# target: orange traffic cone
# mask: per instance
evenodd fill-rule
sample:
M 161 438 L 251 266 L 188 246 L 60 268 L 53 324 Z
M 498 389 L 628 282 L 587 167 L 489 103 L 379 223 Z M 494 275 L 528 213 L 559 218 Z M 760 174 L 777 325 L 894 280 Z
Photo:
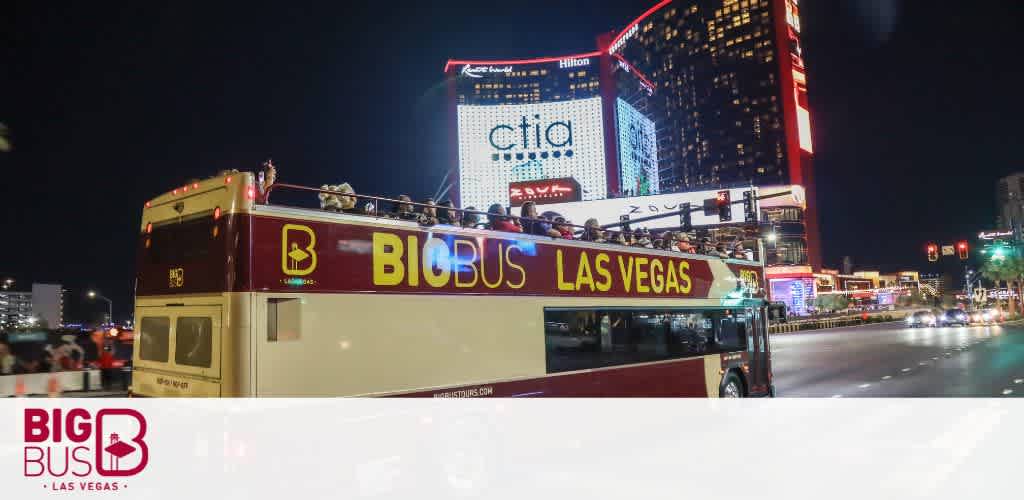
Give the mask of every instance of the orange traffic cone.
M 48 397 L 59 397 L 60 391 L 59 382 L 55 374 L 51 374 L 48 380 L 47 389 L 48 387 Z
M 23 376 L 19 375 L 16 378 L 15 382 L 14 395 L 17 397 L 21 397 L 25 396 L 25 387 L 24 380 Z

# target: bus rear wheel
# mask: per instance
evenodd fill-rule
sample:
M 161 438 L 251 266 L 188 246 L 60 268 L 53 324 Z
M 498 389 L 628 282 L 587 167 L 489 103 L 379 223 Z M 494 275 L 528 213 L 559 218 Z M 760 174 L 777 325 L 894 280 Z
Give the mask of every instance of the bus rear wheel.
M 720 387 L 720 397 L 725 398 L 740 398 L 744 397 L 743 390 L 743 385 L 738 376 L 734 372 L 730 372 L 724 377 Z

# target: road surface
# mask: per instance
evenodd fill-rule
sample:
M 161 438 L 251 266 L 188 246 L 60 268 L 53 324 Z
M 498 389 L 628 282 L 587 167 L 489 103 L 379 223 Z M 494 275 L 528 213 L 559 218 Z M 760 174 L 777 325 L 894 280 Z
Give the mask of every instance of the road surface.
M 997 326 L 948 327 L 938 328 L 908 328 L 902 323 L 890 323 L 776 335 L 772 337 L 774 379 L 779 397 L 1005 397 L 1024 396 L 1024 322 Z

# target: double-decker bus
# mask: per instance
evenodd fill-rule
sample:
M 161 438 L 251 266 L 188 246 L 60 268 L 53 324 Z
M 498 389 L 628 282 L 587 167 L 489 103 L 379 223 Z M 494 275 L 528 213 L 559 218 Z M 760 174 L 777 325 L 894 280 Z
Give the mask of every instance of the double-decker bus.
M 137 267 L 132 394 L 142 396 L 409 396 L 464 397 L 563 396 L 738 396 L 773 395 L 762 261 L 738 260 L 607 244 L 440 225 L 426 227 L 413 221 L 271 204 L 256 185 L 253 174 L 233 172 L 180 187 L 147 201 L 141 220 Z M 289 187 L 314 200 L 320 190 L 278 184 L 272 192 Z

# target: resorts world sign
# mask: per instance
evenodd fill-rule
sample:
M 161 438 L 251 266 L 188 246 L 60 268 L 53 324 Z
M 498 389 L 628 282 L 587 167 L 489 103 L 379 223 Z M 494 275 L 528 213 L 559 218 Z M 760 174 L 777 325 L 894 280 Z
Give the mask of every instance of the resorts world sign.
M 459 178 L 461 205 L 485 208 L 494 203 L 509 204 L 509 183 L 570 177 L 580 183 L 583 200 L 606 198 L 607 188 L 601 100 L 596 97 L 580 100 L 534 104 L 477 106 L 463 105 L 458 106 Z

